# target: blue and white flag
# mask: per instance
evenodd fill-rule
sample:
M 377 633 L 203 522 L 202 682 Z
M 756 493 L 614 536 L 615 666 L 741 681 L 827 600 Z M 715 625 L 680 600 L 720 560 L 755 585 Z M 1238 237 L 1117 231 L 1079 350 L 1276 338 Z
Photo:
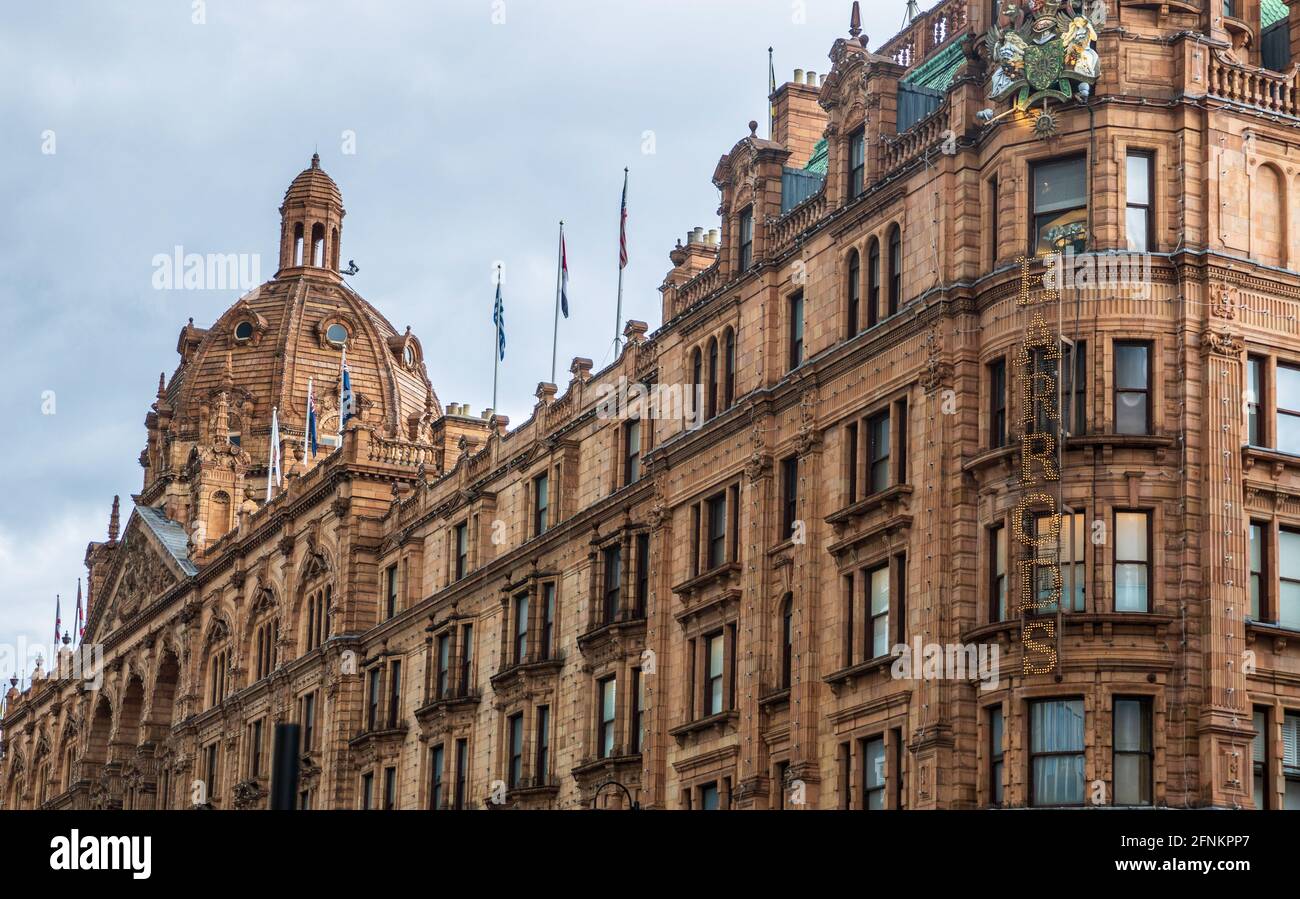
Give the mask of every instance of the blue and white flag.
M 497 331 L 499 358 L 504 361 L 506 341 L 504 329 L 504 311 L 501 287 L 501 278 L 499 272 L 498 274 L 493 319 Z
M 351 385 L 350 372 L 346 362 L 346 350 L 343 351 L 339 408 L 339 445 L 342 446 L 343 436 L 348 420 L 355 415 L 355 401 Z
M 273 498 L 273 487 L 281 487 L 281 452 L 278 419 L 278 407 L 273 407 L 267 475 L 267 492 L 266 499 L 269 504 Z
M 317 415 L 314 397 L 313 381 L 309 378 L 307 393 L 307 407 L 306 426 L 304 438 L 304 455 L 315 458 L 318 451 L 317 426 Z

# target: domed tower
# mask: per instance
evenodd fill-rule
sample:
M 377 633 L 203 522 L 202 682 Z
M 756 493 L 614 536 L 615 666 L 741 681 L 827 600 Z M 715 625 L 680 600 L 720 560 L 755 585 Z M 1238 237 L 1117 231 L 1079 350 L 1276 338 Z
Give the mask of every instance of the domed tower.
M 280 211 L 282 219 L 278 277 L 294 270 L 309 267 L 339 278 L 339 250 L 344 210 L 340 191 L 335 183 L 320 167 L 319 154 L 313 154 L 310 166 L 295 178 L 286 192 Z
M 345 351 L 361 425 L 388 439 L 430 443 L 433 424 L 443 413 L 426 371 L 421 343 L 408 327 L 401 332 L 345 282 L 338 269 L 343 208 L 341 193 L 314 155 L 309 166 L 291 182 L 281 206 L 280 264 L 274 278 L 239 299 L 208 328 L 196 327 L 192 319 L 181 331 L 177 346 L 181 364 L 161 386 L 148 418 L 149 442 L 139 461 L 145 469 L 140 504 L 161 508 L 167 517 L 183 524 L 200 547 L 211 543 L 238 525 L 240 508 L 265 498 L 272 410 L 278 410 L 284 472 L 290 470 L 303 446 L 309 381 L 315 398 L 319 454 L 302 459 L 308 470 L 338 448 L 341 365 Z

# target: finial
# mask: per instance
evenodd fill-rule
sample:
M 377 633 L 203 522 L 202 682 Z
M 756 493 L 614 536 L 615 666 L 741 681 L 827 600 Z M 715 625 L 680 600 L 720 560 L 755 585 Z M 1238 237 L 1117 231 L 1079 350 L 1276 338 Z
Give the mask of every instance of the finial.
M 320 159 L 319 154 L 314 152 L 311 161 L 311 168 L 318 170 L 320 169 Z
M 165 378 L 165 372 L 160 373 L 157 396 L 160 399 L 164 398 L 166 393 Z
M 116 543 L 120 534 L 120 500 L 119 496 L 115 495 L 113 500 L 110 518 L 108 535 L 110 543 Z
M 758 125 L 757 121 L 751 120 L 748 124 L 751 133 L 751 137 L 756 137 Z
M 858 0 L 854 0 L 852 5 L 851 18 L 849 32 L 851 36 L 856 37 L 861 33 L 861 18 L 860 5 Z

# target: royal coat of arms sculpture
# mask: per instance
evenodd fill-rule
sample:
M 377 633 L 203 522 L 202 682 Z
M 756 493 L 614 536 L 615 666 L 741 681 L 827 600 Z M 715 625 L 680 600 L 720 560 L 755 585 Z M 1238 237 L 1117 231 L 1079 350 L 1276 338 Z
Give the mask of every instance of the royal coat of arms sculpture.
M 1013 97 L 1013 110 L 1032 115 L 1038 137 L 1046 138 L 1056 134 L 1057 124 L 1048 101 L 1066 102 L 1074 98 L 1086 103 L 1099 74 L 1100 61 L 1095 45 L 1106 20 L 1107 8 L 1103 0 L 1000 0 L 997 20 L 984 37 L 992 68 L 988 94 L 991 101 L 1001 102 Z M 991 108 L 979 112 L 979 119 L 989 122 L 998 117 Z

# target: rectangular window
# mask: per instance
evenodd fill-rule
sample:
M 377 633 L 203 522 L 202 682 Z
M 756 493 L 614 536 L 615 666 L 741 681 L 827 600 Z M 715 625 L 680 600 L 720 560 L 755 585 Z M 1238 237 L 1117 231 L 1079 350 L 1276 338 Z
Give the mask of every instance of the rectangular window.
M 430 755 L 430 809 L 439 810 L 443 808 L 444 800 L 443 772 L 444 766 L 444 747 L 440 744 L 431 748 Z
M 851 134 L 849 141 L 850 173 L 849 197 L 855 198 L 862 194 L 865 187 L 865 151 L 866 141 L 864 128 L 859 128 Z
M 513 647 L 514 652 L 513 661 L 516 665 L 524 663 L 527 659 L 529 600 L 529 595 L 525 592 L 516 595 L 514 599 L 514 621 L 515 625 Z
M 1040 555 L 1057 561 L 1061 579 L 1061 594 L 1065 599 L 1065 610 L 1079 612 L 1086 611 L 1086 599 L 1085 514 L 1081 512 L 1065 513 L 1060 515 L 1057 555 L 1053 557 L 1049 546 L 1040 550 Z M 1055 576 L 1050 566 L 1037 567 L 1036 603 L 1038 612 L 1055 612 Z M 1034 536 L 1047 535 L 1051 529 L 1052 514 L 1043 513 L 1034 516 Z
M 860 256 L 857 250 L 853 250 L 848 257 L 846 319 L 846 337 L 851 338 L 859 332 L 859 326 L 861 299 L 861 267 Z
M 890 462 L 891 448 L 889 411 L 874 416 L 868 420 L 867 425 L 869 443 L 868 467 L 869 485 L 871 494 L 883 491 L 890 486 Z
M 1143 342 L 1126 342 L 1116 341 L 1115 346 L 1115 396 L 1114 400 L 1116 433 L 1127 435 L 1145 435 L 1150 433 L 1151 425 L 1150 366 L 1151 344 Z
M 1280 451 L 1295 455 L 1300 455 L 1300 367 L 1278 364 L 1277 368 L 1276 381 L 1277 412 L 1275 428 L 1276 448 Z
M 889 626 L 890 598 L 889 565 L 883 565 L 867 573 L 866 583 L 869 591 L 869 601 L 870 617 L 868 625 L 868 646 L 870 650 L 870 658 L 878 658 L 888 655 L 890 651 L 890 630 Z
M 724 664 L 725 646 L 723 633 L 720 632 L 706 638 L 705 646 L 706 658 L 705 691 L 705 717 L 720 714 L 724 709 Z
M 802 364 L 804 356 L 804 300 L 803 291 L 792 294 L 788 301 L 789 321 L 789 369 L 793 370 Z
M 371 669 L 368 674 L 367 709 L 367 730 L 373 732 L 377 727 L 379 718 L 380 690 L 381 671 L 377 667 Z
M 625 454 L 624 459 L 623 486 L 630 486 L 639 480 L 641 472 L 641 424 L 639 420 L 633 420 L 626 423 L 624 427 L 624 440 Z
M 468 532 L 467 523 L 461 523 L 454 528 L 455 549 L 455 581 L 463 578 L 467 572 L 468 558 Z
M 1007 593 L 1007 573 L 1008 555 L 1007 530 L 1004 525 L 999 525 L 990 530 L 990 540 L 991 558 L 990 562 L 991 584 L 990 592 L 992 620 L 1001 621 L 1007 620 L 1009 616 Z
M 383 806 L 384 810 L 392 810 L 396 808 L 396 779 L 397 769 L 394 767 L 387 767 L 384 771 L 384 802 Z
M 1115 512 L 1115 531 L 1116 541 L 1114 571 L 1115 595 L 1115 611 L 1120 612 L 1150 612 L 1150 512 Z
M 539 706 L 536 711 L 536 746 L 535 779 L 538 786 L 545 785 L 550 781 L 550 733 L 549 706 Z
M 459 682 L 460 696 L 466 696 L 470 693 L 474 646 L 473 635 L 473 624 L 464 624 L 461 630 L 461 662 Z
M 401 676 L 402 666 L 400 661 L 393 661 L 390 666 L 389 679 L 388 718 L 388 727 L 392 729 L 398 726 L 401 709 Z
M 262 771 L 263 747 L 263 720 L 259 719 L 253 722 L 250 728 L 250 776 L 255 778 L 260 776 Z
M 754 217 L 754 211 L 752 206 L 742 211 L 739 218 L 739 247 L 740 251 L 739 266 L 742 273 L 748 271 L 753 265 Z
M 362 778 L 362 794 L 361 801 L 363 810 L 372 810 L 374 807 L 374 776 L 373 772 L 366 772 Z
M 1278 558 L 1279 580 L 1277 615 L 1277 622 L 1280 626 L 1294 630 L 1300 630 L 1300 531 L 1281 529 L 1279 533 L 1279 547 Z
M 395 563 L 386 570 L 386 618 L 391 618 L 396 615 L 398 607 L 398 566 Z
M 902 296 L 902 263 L 901 230 L 896 224 L 890 232 L 889 241 L 889 257 L 890 273 L 888 303 L 888 315 L 892 316 L 898 313 Z
M 998 359 L 988 365 L 990 396 L 990 446 L 995 449 L 1007 444 L 1007 387 L 1005 359 Z
M 1262 621 L 1265 596 L 1265 525 L 1253 522 L 1249 525 L 1250 580 L 1251 620 Z
M 782 508 L 781 537 L 782 541 L 789 540 L 793 537 L 797 513 L 798 501 L 799 457 L 795 455 L 782 460 Z
M 1260 431 L 1262 396 L 1262 375 L 1264 360 L 1256 356 L 1249 356 L 1247 362 L 1247 393 L 1246 398 L 1248 418 L 1248 443 L 1252 446 L 1263 446 L 1263 439 Z
M 857 502 L 858 496 L 859 433 L 857 422 L 846 425 L 845 440 L 846 484 L 847 501 L 845 505 L 851 505 Z
M 438 638 L 437 653 L 437 669 L 435 689 L 435 700 L 445 699 L 449 694 L 449 686 L 451 638 L 451 634 L 444 634 Z
M 868 269 L 867 324 L 868 329 L 876 325 L 879 319 L 879 301 L 881 282 L 881 262 L 880 245 L 878 239 L 873 238 L 869 243 L 868 258 Z
M 631 718 L 632 736 L 635 752 L 639 753 L 643 751 L 645 743 L 645 724 L 644 720 L 645 702 L 645 680 L 640 668 L 633 668 L 632 701 L 633 705 Z
M 726 562 L 727 501 L 725 492 L 712 496 L 708 501 L 708 541 L 707 558 L 708 570 L 716 569 Z
M 617 685 L 616 678 L 610 677 L 598 682 L 598 693 L 600 708 L 597 749 L 599 758 L 608 758 L 612 756 L 615 746 L 616 699 Z
M 1004 738 L 1004 721 L 1003 710 L 999 705 L 989 709 L 989 756 L 990 760 L 989 775 L 991 805 L 1001 806 L 1004 801 L 1004 761 L 1005 757 Z
M 863 741 L 864 776 L 863 781 L 863 808 L 867 810 L 881 810 L 885 809 L 886 785 L 886 756 L 884 738 Z
M 219 776 L 218 756 L 219 746 L 216 742 L 207 746 L 205 752 L 205 766 L 207 797 L 209 802 L 214 801 L 218 793 L 219 784 L 218 780 Z
M 1283 776 L 1285 780 L 1283 802 L 1283 810 L 1300 810 L 1300 713 L 1286 712 L 1283 718 Z
M 533 532 L 535 536 L 540 536 L 547 530 L 548 524 L 549 496 L 549 478 L 547 474 L 542 474 L 534 478 L 533 483 L 534 511 Z
M 509 747 L 508 780 L 507 785 L 509 789 L 517 789 L 521 784 L 522 779 L 523 749 L 523 716 L 521 712 L 510 717 L 508 721 Z
M 314 751 L 315 745 L 316 692 L 311 692 L 301 697 L 300 702 L 301 748 L 303 753 Z
M 647 614 L 650 571 L 650 535 L 646 533 L 636 535 L 636 582 L 635 586 L 636 618 L 644 618 Z
M 698 810 L 719 810 L 720 806 L 720 800 L 719 791 L 716 782 L 702 785 L 698 788 L 699 799 L 698 804 Z
M 1121 806 L 1148 806 L 1153 804 L 1153 763 L 1151 703 L 1148 699 L 1118 699 L 1114 701 L 1113 728 L 1114 767 L 1114 804 Z
M 616 545 L 604 548 L 603 555 L 604 587 L 603 594 L 603 623 L 608 624 L 614 622 L 618 614 L 621 596 L 622 571 L 621 558 L 621 546 Z
M 1033 185 L 1033 230 L 1030 253 L 1037 255 L 1072 249 L 1076 253 L 1083 253 L 1087 246 L 1088 208 L 1086 159 L 1083 156 L 1035 164 L 1030 168 Z
M 1135 252 L 1148 252 L 1154 242 L 1153 235 L 1152 199 L 1153 189 L 1153 154 L 1145 151 L 1130 151 L 1127 155 L 1127 204 L 1126 218 L 1128 249 Z
M 556 648 L 554 644 L 555 636 L 554 626 L 555 622 L 555 598 L 556 584 L 552 582 L 543 584 L 543 611 L 542 630 L 539 650 L 541 659 L 549 659 L 554 657 Z
M 1268 762 L 1270 737 L 1268 725 L 1270 711 L 1265 707 L 1255 707 L 1253 711 L 1253 723 L 1255 734 L 1252 747 L 1253 787 L 1253 797 L 1255 809 L 1268 810 L 1273 804 L 1269 789 L 1270 777 Z
M 1082 805 L 1084 799 L 1084 708 L 1082 699 L 1034 702 L 1030 704 L 1030 806 Z
M 468 784 L 468 768 L 469 764 L 468 743 L 467 739 L 457 739 L 456 744 L 456 773 L 454 802 L 453 809 L 460 810 L 465 808 Z
M 1085 342 L 1077 341 L 1072 345 L 1068 344 L 1062 345 L 1065 379 L 1061 385 L 1062 408 L 1060 414 L 1061 428 L 1073 437 L 1087 432 L 1086 403 L 1086 394 L 1087 390 L 1086 371 L 1087 356 Z

